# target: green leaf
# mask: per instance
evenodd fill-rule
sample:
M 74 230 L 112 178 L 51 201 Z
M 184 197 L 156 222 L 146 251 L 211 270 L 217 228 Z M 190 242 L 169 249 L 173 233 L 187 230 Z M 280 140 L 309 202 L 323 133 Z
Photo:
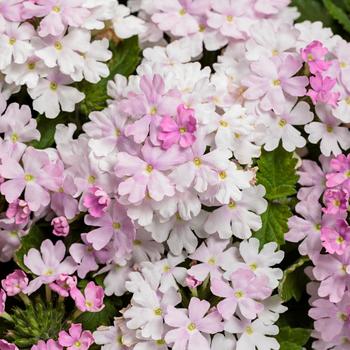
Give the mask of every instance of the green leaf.
M 323 3 L 326 8 L 331 16 L 338 22 L 339 22 L 346 31 L 350 33 L 350 19 L 347 13 L 340 7 L 335 4 L 333 0 L 323 0 Z
M 83 329 L 87 330 L 94 331 L 100 326 L 107 326 L 111 325 L 114 317 L 117 316 L 117 312 L 118 308 L 109 298 L 105 298 L 104 302 L 105 306 L 104 309 L 99 312 L 85 312 L 77 318 L 76 323 L 83 323 Z
M 315 21 L 319 21 L 323 22 L 324 26 L 329 27 L 332 25 L 333 19 L 325 9 L 321 1 L 315 0 L 292 0 L 292 6 L 296 6 L 301 15 L 296 21 L 301 22 L 308 20 L 313 22 Z
M 294 264 L 284 271 L 283 278 L 280 283 L 278 290 L 279 290 L 279 294 L 283 301 L 288 301 L 293 298 L 297 301 L 299 301 L 305 288 L 306 282 L 307 284 L 308 279 L 304 272 L 304 268 L 309 261 L 309 258 L 304 256 L 299 258 Z
M 301 328 L 293 328 L 286 326 L 288 327 L 284 327 L 280 328 L 279 334 L 276 337 L 280 344 L 280 350 L 302 350 L 302 348 L 308 341 L 310 337 L 311 331 L 307 329 Z
M 262 228 L 255 232 L 253 236 L 259 239 L 261 246 L 269 242 L 275 242 L 280 245 L 281 245 L 285 242 L 284 235 L 288 230 L 287 222 L 292 213 L 289 207 L 285 204 L 269 203 L 266 212 L 261 216 L 262 220 Z
M 263 152 L 257 163 L 259 169 L 257 176 L 258 183 L 263 185 L 266 190 L 266 194 L 265 198 L 271 201 L 281 199 L 283 199 L 296 193 L 296 184 L 298 180 L 295 167 L 297 162 L 297 159 L 293 157 L 293 153 L 287 152 L 280 145 L 277 149 L 271 152 L 263 151 Z
M 42 232 L 38 227 L 34 225 L 30 230 L 28 234 L 21 239 L 21 245 L 19 249 L 17 251 L 14 259 L 18 266 L 23 270 L 28 273 L 31 273 L 26 266 L 25 266 L 23 261 L 24 255 L 26 255 L 31 248 L 35 248 L 38 249 L 45 238 L 43 233 Z
M 38 141 L 34 141 L 29 144 L 38 149 L 44 149 L 50 147 L 54 144 L 54 137 L 56 130 L 56 126 L 61 123 L 65 123 L 67 115 L 65 113 L 61 113 L 57 118 L 53 119 L 49 119 L 42 115 L 41 115 L 36 118 L 37 124 L 37 128 L 41 135 L 41 139 Z
M 106 102 L 108 98 L 107 91 L 107 84 L 109 80 L 113 79 L 116 74 L 120 74 L 127 77 L 134 72 L 140 60 L 140 48 L 138 44 L 138 37 L 135 36 L 129 39 L 124 40 L 117 45 L 113 44 L 111 48 L 113 55 L 113 57 L 108 64 L 110 71 L 109 77 L 102 79 L 98 84 L 91 84 L 85 81 L 79 84 L 78 88 L 80 91 L 85 93 L 86 97 L 80 106 L 81 111 L 86 115 L 93 111 L 102 111 L 106 106 Z

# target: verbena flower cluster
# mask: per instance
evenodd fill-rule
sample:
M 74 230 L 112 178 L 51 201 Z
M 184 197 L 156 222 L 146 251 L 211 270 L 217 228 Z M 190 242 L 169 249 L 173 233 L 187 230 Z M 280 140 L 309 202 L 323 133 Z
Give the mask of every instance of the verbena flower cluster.
M 350 158 L 345 153 L 350 147 L 350 45 L 318 22 L 293 24 L 298 15 L 288 0 L 130 0 L 129 8 L 112 0 L 4 0 L 0 4 L 0 70 L 3 76 L 0 98 L 0 186 L 2 211 L 0 222 L 0 263 L 15 261 L 19 266 L 0 282 L 0 316 L 9 327 L 5 339 L 0 340 L 0 350 L 27 348 L 34 350 L 85 350 L 97 345 L 106 350 L 233 350 L 278 350 L 278 318 L 287 310 L 276 290 L 284 274 L 280 265 L 285 255 L 276 242 L 262 243 L 253 234 L 263 227 L 262 216 L 268 208 L 265 187 L 257 181 L 257 157 L 282 145 L 283 150 L 307 157 L 307 142 L 320 148 L 322 169 L 313 160 L 301 160 L 297 214 L 289 219 L 288 241 L 301 242 L 299 249 L 301 255 L 309 256 L 314 266 L 308 273 L 312 281 L 307 289 L 312 294 L 310 316 L 315 320 L 314 349 L 349 350 L 350 290 L 350 229 L 347 219 L 350 191 Z M 95 84 L 111 75 L 107 63 L 112 57 L 110 42 L 118 42 L 139 34 L 143 49 L 143 59 L 135 74 L 128 77 L 118 74 L 108 82 L 106 108 L 91 113 L 81 129 L 73 123 L 56 125 L 53 147 L 41 149 L 33 147 L 46 133 L 38 130 L 37 113 L 55 119 L 62 112 L 75 112 L 85 96 L 76 85 L 83 80 Z M 104 312 L 114 314 L 114 323 L 93 329 L 84 328 L 85 319 L 97 317 Z M 221 53 L 212 68 L 199 64 L 203 52 L 221 49 Z M 37 235 L 38 244 L 18 256 L 27 237 L 43 226 L 45 235 Z M 13 102 L 22 88 L 33 101 L 32 107 Z M 9 306 L 17 299 L 21 299 L 23 308 Z M 111 300 L 120 302 L 117 309 Z

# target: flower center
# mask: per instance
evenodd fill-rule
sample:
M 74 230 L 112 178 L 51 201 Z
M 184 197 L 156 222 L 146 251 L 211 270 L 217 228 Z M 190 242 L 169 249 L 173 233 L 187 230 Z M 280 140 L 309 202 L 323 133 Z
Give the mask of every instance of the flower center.
M 150 115 L 154 116 L 155 115 L 157 114 L 157 107 L 156 106 L 152 106 L 150 109 Z
M 196 325 L 194 323 L 190 323 L 187 328 L 189 331 L 193 331 L 196 330 Z
M 165 340 L 161 339 L 160 339 L 156 341 L 156 344 L 160 346 L 165 345 L 166 344 Z
M 307 60 L 309 61 L 313 61 L 314 59 L 313 55 L 311 53 L 307 55 Z
M 257 264 L 255 263 L 253 263 L 249 265 L 250 269 L 253 271 L 255 271 L 257 268 Z
M 274 81 L 273 79 L 273 85 L 276 86 L 276 87 L 281 85 L 281 81 L 279 79 L 275 79 Z
M 158 309 L 154 309 L 154 314 L 157 316 L 162 316 L 162 312 L 163 313 L 161 308 L 156 308 Z
M 345 101 L 349 106 L 350 104 L 350 96 L 348 96 L 345 100 Z
M 252 335 L 254 332 L 252 327 L 250 326 L 248 326 L 245 331 L 247 331 L 245 332 L 249 335 Z
M 238 299 L 242 298 L 244 295 L 245 294 L 241 291 L 236 291 L 234 294 L 234 296 Z
M 58 13 L 62 10 L 61 9 L 59 6 L 54 6 L 52 9 L 53 12 Z
M 322 224 L 316 224 L 315 227 L 316 230 L 319 231 L 320 231 L 322 226 L 320 225 Z
M 228 127 L 228 122 L 224 120 L 222 120 L 219 122 L 221 126 L 226 127 Z
M 16 39 L 14 38 L 10 38 L 9 40 L 9 44 L 12 46 L 16 43 Z
M 228 207 L 232 209 L 236 207 L 236 203 L 234 201 L 230 201 L 228 205 Z
M 115 130 L 115 134 L 118 138 L 121 134 L 121 130 L 118 128 L 116 128 Z
M 232 23 L 234 19 L 235 18 L 231 15 L 228 15 L 226 18 L 227 22 Z
M 34 180 L 34 176 L 30 174 L 25 174 L 24 178 L 26 182 L 30 182 Z
M 184 16 L 186 14 L 186 10 L 183 8 L 179 10 L 179 12 L 180 16 Z
M 80 348 L 81 344 L 81 342 L 80 341 L 76 341 L 74 344 L 75 347 Z
M 338 316 L 340 320 L 346 322 L 348 319 L 349 318 L 347 314 L 343 313 L 340 313 Z
M 54 273 L 55 272 L 51 269 L 48 269 L 45 273 L 46 276 L 52 276 Z
M 18 141 L 19 137 L 16 133 L 13 133 L 11 136 L 11 140 L 14 144 L 15 143 Z
M 114 222 L 116 223 L 112 223 L 114 224 L 112 225 L 114 230 L 120 230 L 121 228 L 121 224 L 118 222 Z
M 63 47 L 61 43 L 58 41 L 54 44 L 55 49 L 59 51 L 62 50 L 62 46 Z
M 343 244 L 345 240 L 342 236 L 340 236 L 336 239 L 336 243 L 339 245 Z
M 273 49 L 272 52 L 272 56 L 278 56 L 279 52 L 277 49 Z
M 90 308 L 93 306 L 93 302 L 92 302 L 88 300 L 86 300 L 85 303 L 86 306 Z
M 199 26 L 199 32 L 205 32 L 206 28 L 205 25 L 201 24 Z
M 332 133 L 333 131 L 333 127 L 329 125 L 327 125 L 326 129 L 328 133 Z
M 340 63 L 340 67 L 344 69 L 347 67 L 347 63 L 343 61 L 343 62 Z
M 52 91 L 56 91 L 58 87 L 57 83 L 53 82 L 50 83 L 50 88 Z
M 179 127 L 179 132 L 182 134 L 186 133 L 186 131 L 187 131 L 185 127 L 181 127 L 180 129 Z
M 153 171 L 153 166 L 149 164 L 148 164 L 146 168 L 146 170 L 149 174 L 150 173 Z
M 286 126 L 287 122 L 285 119 L 281 119 L 278 124 L 279 124 L 280 127 L 282 127 Z
M 27 65 L 28 70 L 34 70 L 36 66 L 37 65 L 33 62 L 29 63 Z
M 94 184 L 96 180 L 96 177 L 92 175 L 91 174 L 88 178 L 88 180 L 87 180 L 89 184 Z
M 215 265 L 216 263 L 216 259 L 213 257 L 209 259 L 208 262 L 209 265 Z
M 199 159 L 198 157 L 194 159 L 193 162 L 197 167 L 201 166 L 202 162 L 200 158 Z
M 219 177 L 223 180 L 227 178 L 227 173 L 225 171 L 221 171 L 219 174 Z
M 134 246 L 141 246 L 142 244 L 141 240 L 134 240 L 133 242 Z

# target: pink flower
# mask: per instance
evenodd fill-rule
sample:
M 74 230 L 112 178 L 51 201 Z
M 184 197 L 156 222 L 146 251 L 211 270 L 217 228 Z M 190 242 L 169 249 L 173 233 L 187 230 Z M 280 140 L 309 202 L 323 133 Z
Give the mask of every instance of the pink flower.
M 9 180 L 1 184 L 1 193 L 5 195 L 6 200 L 11 203 L 18 199 L 24 190 L 25 190 L 24 198 L 31 210 L 36 211 L 42 206 L 47 206 L 51 200 L 47 188 L 48 178 L 44 168 L 50 164 L 49 155 L 44 151 L 38 151 L 31 147 L 28 147 L 22 158 L 23 167 L 15 160 L 11 158 L 4 159 L 0 169 L 1 174 L 4 178 Z
M 338 156 L 332 159 L 330 163 L 331 167 L 330 172 L 326 175 L 327 181 L 327 187 L 334 187 L 340 185 L 344 187 L 350 192 L 350 155 L 347 156 L 343 154 L 339 154 Z
M 72 275 L 76 270 L 76 265 L 74 261 L 71 257 L 64 258 L 66 250 L 64 243 L 60 240 L 54 245 L 49 239 L 43 241 L 40 248 L 40 252 L 32 247 L 24 257 L 24 263 L 35 275 L 39 276 L 30 282 L 28 287 L 25 292 L 29 295 L 40 288 L 42 284 L 49 284 L 53 282 L 63 274 Z
M 24 200 L 20 199 L 16 199 L 14 202 L 10 203 L 8 208 L 6 212 L 6 216 L 10 219 L 14 219 L 15 224 L 21 225 L 22 224 L 26 224 L 28 223 L 31 212 L 29 208 L 28 203 Z
M 71 290 L 75 289 L 77 285 L 77 278 L 74 276 L 69 276 L 65 274 L 61 274 L 54 282 L 49 285 L 51 289 L 63 297 L 68 297 L 70 294 Z
M 141 94 L 134 94 L 130 93 L 127 100 L 121 102 L 120 107 L 123 112 L 128 115 L 135 116 L 138 120 L 132 124 L 128 125 L 125 129 L 125 136 L 133 136 L 135 143 L 143 143 L 150 132 L 152 143 L 157 144 L 157 135 L 156 130 L 161 120 L 161 116 L 170 115 L 175 115 L 176 109 L 179 103 L 178 92 L 174 91 L 166 92 L 163 79 L 160 75 L 156 74 L 153 76 L 142 76 L 140 82 Z
M 75 301 L 76 307 L 80 310 L 84 312 L 88 311 L 89 312 L 98 312 L 103 309 L 105 305 L 103 304 L 104 296 L 104 291 L 102 287 L 95 285 L 95 283 L 91 281 L 87 285 L 84 290 L 84 296 L 80 290 L 76 288 L 71 291 L 71 296 Z
M 26 14 L 34 17 L 45 17 L 41 20 L 38 34 L 43 37 L 49 35 L 58 36 L 64 32 L 68 25 L 72 27 L 77 27 L 81 26 L 86 18 L 90 15 L 90 11 L 82 6 L 83 4 L 83 0 L 76 0 L 73 2 L 70 0 L 36 0 L 35 3 L 28 1 L 24 3 L 25 12 Z
M 177 107 L 177 115 L 175 120 L 168 116 L 163 117 L 159 127 L 158 138 L 162 143 L 162 149 L 168 149 L 175 144 L 179 144 L 183 148 L 188 148 L 195 142 L 196 138 L 194 134 L 197 128 L 196 125 L 197 122 L 194 115 L 194 110 L 190 108 L 187 108 L 182 104 Z
M 98 226 L 98 228 L 89 232 L 86 237 L 88 242 L 91 243 L 95 250 L 102 250 L 108 243 L 112 241 L 116 248 L 116 252 L 120 257 L 124 257 L 128 253 L 132 252 L 133 243 L 136 233 L 135 227 L 131 219 L 127 216 L 125 208 L 115 201 L 113 202 L 107 212 L 100 218 L 96 218 L 88 215 L 85 218 L 85 224 L 93 226 Z
M 334 226 L 335 227 L 321 227 L 321 238 L 323 246 L 325 247 L 328 253 L 333 254 L 335 253 L 339 255 L 345 254 L 343 253 L 350 248 L 350 228 L 346 221 L 347 220 L 338 220 Z
M 217 311 L 213 311 L 207 314 L 210 308 L 210 303 L 205 300 L 200 300 L 197 298 L 191 298 L 188 309 L 188 313 L 186 309 L 178 309 L 169 305 L 165 319 L 166 324 L 175 329 L 168 331 L 165 336 L 165 340 L 168 345 L 174 344 L 171 347 L 178 350 L 211 350 L 207 338 L 201 333 L 210 334 L 214 334 L 223 331 L 222 319 Z
M 83 198 L 83 202 L 84 206 L 88 209 L 90 215 L 97 218 L 102 217 L 106 212 L 110 204 L 111 200 L 107 193 L 100 187 L 98 186 L 93 186 L 88 189 Z
M 255 319 L 259 313 L 265 309 L 263 305 L 256 300 L 262 300 L 267 298 L 271 294 L 272 290 L 268 286 L 268 282 L 265 278 L 256 276 L 252 271 L 244 269 L 240 269 L 231 274 L 231 285 L 219 279 L 213 279 L 211 286 L 211 290 L 213 294 L 224 298 L 217 306 L 218 310 L 224 319 L 228 320 L 235 314 L 237 307 L 238 307 L 243 316 L 249 319 Z
M 82 330 L 82 324 L 72 324 L 69 329 L 69 333 L 62 331 L 59 333 L 58 342 L 61 346 L 65 347 L 69 350 L 86 350 L 93 344 L 94 340 L 91 331 Z
M 340 92 L 331 92 L 336 83 L 336 79 L 331 79 L 333 78 L 327 76 L 323 77 L 321 73 L 317 72 L 315 76 L 310 77 L 310 81 L 311 89 L 306 93 L 312 100 L 314 104 L 320 103 L 324 103 L 329 105 L 333 107 L 337 106 L 340 96 Z
M 15 344 L 9 343 L 5 340 L 4 339 L 0 339 L 0 350 L 18 350 L 17 346 Z
M 117 161 L 115 169 L 117 177 L 126 178 L 119 184 L 118 193 L 122 196 L 127 196 L 129 203 L 137 203 L 141 201 L 148 195 L 156 201 L 160 201 L 166 196 L 172 197 L 175 192 L 173 183 L 164 172 L 173 168 L 176 164 L 180 163 L 186 155 L 181 155 L 178 149 L 175 145 L 165 152 L 160 147 L 152 147 L 151 143 L 147 143 L 142 147 L 140 157 L 132 156 L 124 152 L 117 153 Z
M 317 74 L 315 73 L 328 70 L 333 63 L 329 61 L 325 61 L 325 57 L 329 52 L 327 48 L 323 46 L 323 44 L 319 41 L 315 40 L 310 43 L 307 47 L 301 50 L 301 56 L 304 61 L 308 63 L 310 70 L 311 74 Z
M 326 206 L 326 208 L 323 208 L 323 212 L 327 214 L 331 214 L 334 215 L 344 213 L 347 211 L 348 207 L 349 198 L 349 194 L 348 192 L 341 189 L 327 189 L 324 194 L 323 198 Z
M 46 341 L 40 340 L 37 344 L 32 346 L 31 350 L 63 350 L 63 347 L 57 342 L 52 339 L 50 339 Z
M 197 287 L 201 285 L 202 283 L 202 281 L 197 280 L 194 276 L 188 275 L 185 279 L 186 285 L 190 288 L 192 289 Z
M 20 22 L 23 18 L 23 13 L 22 15 L 23 10 L 22 8 L 24 0 L 7 0 L 5 1 L 1 1 L 0 6 L 0 13 L 3 17 L 9 21 L 16 22 Z
M 64 237 L 68 236 L 70 229 L 69 224 L 66 217 L 62 216 L 61 217 L 57 217 L 53 219 L 52 218 L 51 224 L 53 227 L 53 234 L 57 236 L 61 236 Z
M 0 289 L 0 315 L 4 313 L 5 311 L 5 305 L 7 296 L 4 290 L 2 289 Z
M 261 99 L 260 105 L 263 110 L 267 111 L 272 109 L 279 114 L 283 113 L 284 105 L 287 97 L 286 94 L 293 96 L 303 96 L 307 93 L 305 88 L 308 84 L 308 78 L 305 76 L 293 76 L 299 71 L 302 66 L 301 61 L 288 54 L 286 57 L 265 58 L 251 64 L 252 75 L 242 81 L 243 84 L 249 88 L 244 92 L 244 97 L 251 100 Z
M 290 1 L 291 0 L 257 0 L 255 3 L 254 9 L 258 12 L 265 15 L 276 15 L 282 10 L 289 5 Z
M 12 273 L 8 275 L 5 279 L 3 279 L 1 283 L 3 288 L 6 292 L 8 296 L 13 296 L 18 294 L 24 291 L 26 288 L 28 284 L 28 278 L 26 274 L 21 270 L 17 269 Z

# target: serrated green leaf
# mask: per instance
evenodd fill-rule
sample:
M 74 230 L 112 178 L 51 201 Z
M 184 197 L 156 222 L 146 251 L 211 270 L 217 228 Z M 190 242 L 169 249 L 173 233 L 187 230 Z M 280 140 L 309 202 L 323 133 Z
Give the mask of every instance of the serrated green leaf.
M 302 347 L 306 344 L 310 337 L 311 331 L 307 329 L 301 328 L 281 327 L 279 333 L 276 337 L 280 344 L 280 350 L 302 350 Z
M 283 278 L 280 283 L 278 290 L 279 290 L 279 294 L 283 301 L 288 301 L 293 298 L 297 301 L 299 301 L 301 297 L 308 279 L 304 272 L 304 268 L 309 261 L 308 257 L 303 256 L 298 259 L 294 264 L 284 271 Z
M 259 170 L 257 174 L 257 181 L 264 186 L 266 190 L 266 194 L 265 198 L 271 201 L 276 200 L 283 199 L 296 193 L 296 186 L 298 178 L 295 167 L 298 160 L 293 157 L 293 153 L 287 152 L 280 145 L 280 147 L 271 152 L 263 151 L 261 156 L 258 161 Z
M 107 93 L 107 84 L 109 80 L 113 79 L 116 74 L 120 74 L 127 77 L 134 72 L 140 60 L 140 48 L 138 44 L 138 36 L 133 37 L 122 41 L 117 45 L 113 45 L 111 48 L 113 55 L 113 57 L 108 64 L 110 71 L 109 77 L 102 79 L 98 84 L 91 84 L 85 81 L 78 85 L 78 89 L 86 94 L 85 100 L 80 105 L 80 111 L 86 115 L 93 111 L 99 111 L 104 109 L 108 98 Z
M 87 330 L 94 331 L 100 326 L 107 326 L 111 325 L 114 317 L 117 316 L 117 307 L 111 302 L 110 298 L 105 298 L 104 303 L 105 305 L 104 309 L 99 312 L 86 312 L 80 315 L 75 322 L 82 323 L 83 329 Z
M 324 5 L 328 11 L 328 12 L 336 21 L 340 23 L 345 30 L 350 33 L 350 19 L 347 13 L 340 7 L 335 4 L 334 1 L 330 0 L 323 0 Z
M 288 230 L 287 222 L 292 213 L 289 207 L 285 204 L 269 203 L 266 212 L 261 216 L 262 220 L 262 228 L 254 233 L 253 236 L 259 239 L 261 246 L 269 242 L 275 242 L 280 245 L 285 242 L 284 235 Z
M 296 21 L 301 22 L 308 20 L 313 22 L 316 21 L 321 21 L 326 27 L 330 27 L 333 21 L 331 16 L 329 14 L 325 9 L 321 1 L 315 0 L 292 0 L 292 6 L 296 6 L 301 15 Z
M 18 266 L 23 270 L 28 273 L 30 273 L 30 270 L 25 266 L 23 261 L 24 255 L 26 255 L 29 250 L 29 249 L 34 248 L 38 249 L 45 238 L 44 235 L 40 229 L 35 225 L 33 225 L 28 234 L 21 239 L 21 244 L 20 248 L 16 251 L 14 259 Z

